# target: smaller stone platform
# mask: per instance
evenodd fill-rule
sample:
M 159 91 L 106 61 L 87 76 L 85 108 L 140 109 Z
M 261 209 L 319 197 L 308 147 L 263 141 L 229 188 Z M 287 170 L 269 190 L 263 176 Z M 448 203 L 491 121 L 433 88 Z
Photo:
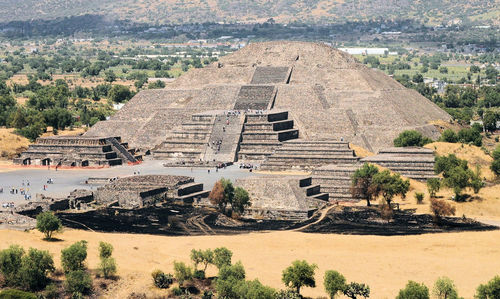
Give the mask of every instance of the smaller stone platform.
M 434 170 L 435 159 L 433 151 L 429 149 L 420 147 L 394 147 L 380 150 L 377 155 L 362 159 L 361 162 L 374 163 L 398 173 L 406 177 L 421 181 L 426 181 L 427 179 L 436 177 Z
M 312 184 L 312 177 L 293 177 L 265 176 L 263 177 L 254 177 L 236 180 L 235 185 L 246 189 L 249 193 L 252 205 L 245 211 L 244 217 L 255 219 L 282 220 L 300 221 L 306 219 L 311 216 L 314 211 L 328 203 L 328 194 L 321 193 L 319 185 Z
M 203 191 L 203 184 L 195 183 L 194 178 L 185 176 L 157 175 L 141 175 L 115 179 L 110 183 L 98 188 L 95 194 L 95 202 L 102 205 L 117 205 L 123 208 L 143 208 L 158 203 L 166 201 L 181 201 L 184 203 L 192 202 L 194 198 L 203 197 L 208 197 L 209 191 Z
M 22 153 L 19 158 L 14 159 L 14 164 L 25 165 L 59 166 L 78 167 L 110 166 L 121 165 L 127 163 L 137 163 L 143 158 L 135 153 L 135 149 L 129 149 L 127 143 L 122 142 L 120 137 L 102 137 L 68 136 L 54 136 L 52 137 L 42 137 L 37 139 L 35 143 L 30 145 L 28 149 Z

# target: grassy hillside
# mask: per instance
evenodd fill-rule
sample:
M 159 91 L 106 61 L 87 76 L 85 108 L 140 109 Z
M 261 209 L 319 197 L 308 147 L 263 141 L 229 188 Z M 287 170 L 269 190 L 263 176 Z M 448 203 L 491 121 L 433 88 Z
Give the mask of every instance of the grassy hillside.
M 0 6 L 0 20 L 5 22 L 18 20 L 49 19 L 86 14 L 103 14 L 114 19 L 128 19 L 140 22 L 155 23 L 176 23 L 218 21 L 265 21 L 272 16 L 277 22 L 300 21 L 329 21 L 363 20 L 381 17 L 388 19 L 411 18 L 427 23 L 439 23 L 457 19 L 465 19 L 497 23 L 500 15 L 500 0 L 472 0 L 468 1 L 454 0 L 350 0 L 312 0 L 308 1 L 286 0 L 269 1 L 265 0 L 111 0 L 44 0 L 40 1 L 32 0 L 4 0 L 4 5 Z

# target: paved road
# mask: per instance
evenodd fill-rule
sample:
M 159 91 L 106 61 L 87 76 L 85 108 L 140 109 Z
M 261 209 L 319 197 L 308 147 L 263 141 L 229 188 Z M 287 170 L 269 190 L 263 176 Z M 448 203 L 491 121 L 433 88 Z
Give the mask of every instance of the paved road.
M 195 178 L 195 182 L 203 183 L 205 189 L 211 189 L 216 181 L 222 177 L 233 180 L 250 176 L 257 175 L 234 165 L 225 169 L 221 169 L 217 172 L 212 168 L 209 174 L 206 168 L 169 168 L 163 167 L 163 161 L 158 161 L 148 160 L 138 165 L 130 166 L 122 166 L 100 169 L 59 170 L 49 169 L 35 169 L 25 168 L 8 172 L 0 173 L 0 188 L 4 188 L 4 192 L 0 194 L 0 202 L 17 202 L 24 201 L 24 196 L 19 193 L 14 195 L 10 194 L 10 188 L 25 189 L 31 194 L 34 200 L 36 193 L 41 193 L 47 196 L 64 197 L 68 195 L 71 190 L 78 189 L 95 189 L 97 186 L 90 186 L 83 183 L 90 177 L 109 177 L 128 176 L 138 172 L 142 175 L 145 174 L 163 174 L 191 176 Z M 42 185 L 47 185 L 47 181 L 50 177 L 55 183 L 48 184 L 48 188 L 45 192 Z M 31 186 L 26 186 L 28 180 Z M 25 185 L 21 185 L 24 179 Z

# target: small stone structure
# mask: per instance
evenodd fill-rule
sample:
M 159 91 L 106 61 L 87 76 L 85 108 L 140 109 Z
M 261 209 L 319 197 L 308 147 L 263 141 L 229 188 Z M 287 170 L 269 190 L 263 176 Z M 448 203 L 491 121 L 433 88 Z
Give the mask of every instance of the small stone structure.
M 54 136 L 38 138 L 34 144 L 31 144 L 27 150 L 23 152 L 19 158 L 14 159 L 14 163 L 21 165 L 66 166 L 71 167 L 97 167 L 120 165 L 127 163 L 136 163 L 140 161 L 141 157 L 136 155 L 134 149 L 128 149 L 128 143 L 122 143 L 120 137 L 105 137 L 99 138 L 95 137 L 73 136 Z
M 304 220 L 310 217 L 314 211 L 326 204 L 328 201 L 328 194 L 320 193 L 320 185 L 313 185 L 310 177 L 296 177 L 263 176 L 265 177 L 254 177 L 236 180 L 235 186 L 239 186 L 245 189 L 249 192 L 251 202 L 251 206 L 245 210 L 243 217 L 257 219 L 280 220 Z
M 267 157 L 261 166 L 261 170 L 289 170 L 293 169 L 304 170 L 309 170 L 324 165 L 332 164 L 348 166 L 357 163 L 359 159 L 351 148 L 348 143 L 344 141 L 328 140 L 306 140 L 298 139 L 284 142 L 282 146 L 277 148 L 273 154 Z
M 141 175 L 119 178 L 97 189 L 95 193 L 95 200 L 97 204 L 106 205 L 117 205 L 123 208 L 128 208 L 132 209 L 139 208 L 143 208 L 154 204 L 158 202 L 163 202 L 169 200 L 173 201 L 192 202 L 194 198 L 201 197 L 207 197 L 210 191 L 203 191 L 203 184 L 195 183 L 193 177 L 164 175 Z
M 435 159 L 433 151 L 429 149 L 420 147 L 394 147 L 380 150 L 377 155 L 362 159 L 361 162 L 374 163 L 398 173 L 406 177 L 421 181 L 426 181 L 427 179 L 436 177 L 434 170 Z

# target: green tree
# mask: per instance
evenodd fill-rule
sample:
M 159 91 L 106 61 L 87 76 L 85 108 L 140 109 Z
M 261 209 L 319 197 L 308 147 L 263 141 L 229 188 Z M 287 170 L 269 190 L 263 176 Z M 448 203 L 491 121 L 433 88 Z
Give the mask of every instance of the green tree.
M 407 130 L 400 133 L 400 135 L 395 139 L 394 140 L 394 146 L 399 147 L 419 146 L 423 146 L 424 145 L 432 142 L 432 140 L 424 136 L 419 132 L 414 130 Z
M 352 177 L 351 192 L 354 198 L 359 198 L 367 200 L 367 206 L 371 205 L 370 201 L 371 201 L 374 195 L 375 190 L 372 185 L 373 181 L 373 176 L 379 172 L 377 167 L 366 162 L 363 166 L 355 171 Z
M 301 288 L 305 286 L 314 288 L 316 285 L 314 275 L 315 270 L 318 266 L 315 264 L 309 264 L 304 260 L 296 260 L 287 268 L 282 272 L 282 280 L 287 287 L 294 288 L 299 294 Z
M 244 189 L 241 187 L 236 187 L 234 191 L 234 195 L 233 200 L 231 206 L 232 212 L 235 212 L 241 215 L 244 211 L 246 207 L 250 206 L 251 204 L 248 192 Z
M 42 289 L 46 286 L 49 281 L 48 274 L 56 270 L 55 269 L 53 259 L 49 252 L 36 249 L 30 248 L 27 253 L 27 254 L 22 257 L 20 272 L 20 275 L 23 287 L 30 290 L 38 290 Z
M 84 270 L 75 270 L 70 272 L 66 274 L 66 279 L 65 284 L 67 291 L 73 294 L 77 293 L 82 294 L 89 294 L 92 290 L 92 280 L 89 274 Z
M 107 258 L 111 257 L 113 251 L 113 247 L 112 244 L 106 242 L 102 242 L 102 240 L 99 244 L 99 256 L 102 260 L 102 258 Z
M 193 269 L 182 262 L 178 262 L 174 261 L 174 277 L 176 278 L 180 285 L 181 285 L 186 281 L 190 281 L 193 277 Z
M 105 278 L 109 278 L 115 275 L 117 271 L 116 260 L 112 257 L 106 257 L 100 259 L 99 267 L 98 269 L 100 274 Z
M 66 273 L 71 271 L 84 270 L 85 268 L 85 260 L 87 256 L 87 242 L 83 240 L 77 242 L 66 248 L 61 251 L 61 261 L 63 269 Z
M 109 98 L 111 101 L 120 103 L 126 101 L 127 101 L 132 98 L 132 93 L 128 87 L 127 86 L 119 85 L 113 85 L 113 86 L 109 92 Z
M 427 188 L 431 198 L 433 198 L 435 197 L 437 192 L 439 191 L 441 186 L 441 182 L 439 178 L 431 178 L 426 181 Z
M 391 175 L 390 171 L 386 170 L 378 173 L 373 176 L 373 181 L 372 185 L 374 186 L 375 192 L 376 195 L 381 194 L 383 198 L 387 203 L 390 207 L 394 196 L 400 195 L 404 198 L 409 190 L 410 184 L 409 180 L 403 180 L 399 174 L 395 174 Z
M 500 276 L 495 276 L 494 278 L 487 283 L 486 284 L 482 284 L 477 288 L 475 297 L 478 299 L 496 299 L 500 298 Z
M 220 270 L 223 266 L 227 265 L 231 265 L 232 253 L 230 250 L 225 247 L 215 248 L 214 253 L 213 264 Z
M 454 143 L 458 142 L 458 137 L 456 133 L 452 130 L 451 129 L 448 129 L 444 130 L 439 140 L 445 142 Z
M 104 77 L 105 81 L 111 83 L 115 81 L 116 81 L 117 76 L 116 75 L 112 70 L 109 70 L 105 72 Z
M 195 269 L 196 271 L 199 264 L 203 264 L 204 268 L 203 271 L 205 272 L 208 265 L 214 262 L 214 253 L 213 251 L 209 249 L 203 250 L 198 250 L 192 249 L 191 254 L 191 259 L 195 265 Z
M 333 270 L 330 270 L 325 272 L 324 281 L 324 285 L 325 289 L 329 296 L 333 299 L 337 294 L 341 293 L 345 290 L 346 286 L 346 280 L 344 276 L 338 272 Z
M 0 251 L 0 273 L 2 274 L 4 281 L 7 286 L 18 286 L 21 280 L 19 271 L 21 267 L 22 256 L 23 256 L 25 252 L 23 248 L 17 245 L 11 245 L 10 247 L 4 250 Z
M 62 224 L 59 218 L 56 216 L 51 212 L 44 212 L 37 215 L 37 221 L 36 228 L 45 235 L 45 239 L 48 240 L 52 239 L 52 236 L 54 232 L 59 232 L 62 228 Z
M 412 281 L 409 281 L 404 289 L 401 289 L 396 299 L 430 299 L 429 290 L 424 284 L 420 284 L 416 282 Z
M 166 86 L 164 82 L 160 80 L 157 80 L 157 81 L 149 83 L 148 85 L 148 89 L 161 89 L 166 87 L 164 86 Z
M 236 284 L 235 288 L 238 298 L 253 299 L 275 299 L 276 291 L 272 288 L 262 285 L 259 280 L 256 279 L 252 281 L 242 281 Z
M 362 283 L 352 282 L 348 284 L 347 284 L 344 290 L 343 291 L 344 295 L 348 297 L 348 298 L 355 299 L 361 296 L 364 298 L 368 298 L 370 294 L 370 289 L 368 285 Z
M 458 299 L 458 293 L 456 287 L 454 283 L 450 278 L 446 277 L 441 277 L 436 280 L 433 290 L 433 295 L 438 299 Z
M 225 265 L 221 268 L 220 268 L 215 287 L 218 295 L 221 298 L 245 298 L 239 296 L 239 292 L 238 287 L 241 283 L 244 283 L 245 277 L 245 271 L 243 266 L 240 261 L 233 265 Z

